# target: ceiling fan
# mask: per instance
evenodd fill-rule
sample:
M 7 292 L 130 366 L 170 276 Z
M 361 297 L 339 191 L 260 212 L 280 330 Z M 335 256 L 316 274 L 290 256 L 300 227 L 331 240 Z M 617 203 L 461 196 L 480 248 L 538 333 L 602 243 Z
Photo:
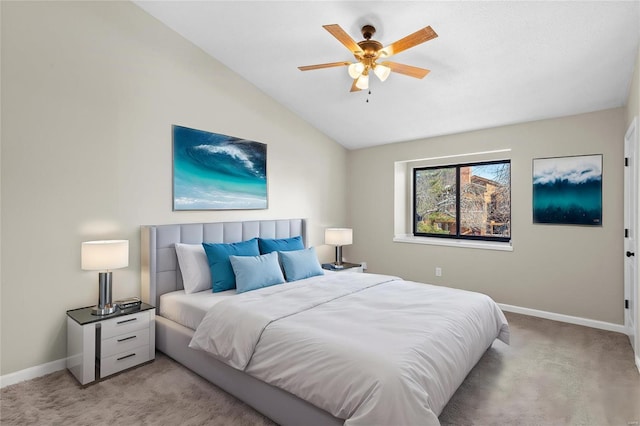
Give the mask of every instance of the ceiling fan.
M 347 48 L 351 51 L 356 59 L 353 63 L 345 61 L 297 67 L 302 71 L 305 71 L 332 67 L 347 66 L 349 75 L 354 80 L 350 92 L 368 89 L 369 85 L 369 74 L 371 70 L 381 81 L 385 81 L 392 71 L 409 76 L 420 79 L 426 76 L 431 70 L 388 61 L 378 63 L 379 59 L 386 58 L 437 37 L 436 33 L 429 25 L 385 47 L 380 42 L 371 39 L 376 30 L 372 25 L 366 25 L 362 27 L 361 32 L 364 40 L 356 42 L 337 24 L 332 24 L 322 26 Z

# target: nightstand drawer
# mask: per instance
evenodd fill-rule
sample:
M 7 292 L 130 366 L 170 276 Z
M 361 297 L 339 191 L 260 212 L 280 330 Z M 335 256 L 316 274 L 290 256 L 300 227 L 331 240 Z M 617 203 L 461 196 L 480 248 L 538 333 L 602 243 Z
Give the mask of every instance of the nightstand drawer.
M 103 358 L 100 361 L 100 377 L 105 377 L 118 372 L 150 360 L 149 355 L 150 350 L 149 348 L 149 344 L 138 347 L 128 351 L 122 352 L 112 356 Z
M 107 357 L 130 350 L 142 345 L 149 345 L 149 328 L 147 328 L 136 330 L 129 333 L 122 334 L 108 339 L 103 339 L 101 343 L 100 357 L 103 358 Z
M 134 314 L 126 315 L 101 322 L 101 338 L 103 341 L 110 338 L 145 328 L 149 329 L 149 311 L 144 311 Z

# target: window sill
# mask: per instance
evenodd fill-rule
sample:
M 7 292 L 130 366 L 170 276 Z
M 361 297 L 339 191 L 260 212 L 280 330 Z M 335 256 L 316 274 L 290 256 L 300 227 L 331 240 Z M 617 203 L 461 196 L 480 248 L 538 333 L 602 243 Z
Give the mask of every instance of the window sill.
M 479 249 L 505 251 L 513 251 L 513 247 L 511 242 L 499 242 L 467 240 L 458 240 L 441 238 L 417 237 L 410 234 L 400 234 L 393 238 L 393 242 L 431 245 L 455 247 Z

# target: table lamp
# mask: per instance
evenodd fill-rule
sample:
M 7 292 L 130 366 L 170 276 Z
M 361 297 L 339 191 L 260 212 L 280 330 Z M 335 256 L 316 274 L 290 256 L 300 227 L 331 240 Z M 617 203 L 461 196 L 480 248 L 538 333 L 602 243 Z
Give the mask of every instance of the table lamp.
M 97 315 L 107 315 L 113 313 L 117 310 L 117 306 L 112 303 L 112 274 L 111 270 L 116 269 L 124 268 L 128 266 L 129 256 L 129 240 L 105 240 L 101 241 L 91 241 L 82 243 L 81 252 L 81 266 L 83 270 L 90 270 L 99 271 L 99 304 L 93 308 L 92 314 Z
M 336 246 L 336 262 L 333 264 L 338 266 L 342 265 L 342 246 L 352 244 L 352 229 L 348 228 L 327 228 L 325 231 L 325 244 L 332 245 Z

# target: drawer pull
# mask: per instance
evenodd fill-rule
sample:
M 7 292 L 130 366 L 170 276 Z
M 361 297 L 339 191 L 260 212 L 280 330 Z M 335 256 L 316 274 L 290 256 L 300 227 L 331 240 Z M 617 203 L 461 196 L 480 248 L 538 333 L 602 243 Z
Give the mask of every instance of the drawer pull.
M 118 343 L 133 339 L 137 338 L 137 335 L 132 335 L 134 336 L 125 337 L 127 338 L 118 339 L 117 341 Z
M 117 323 L 118 325 L 130 322 L 135 321 L 138 319 L 134 317 L 134 318 L 127 319 L 122 321 L 118 321 Z
M 136 355 L 137 354 L 133 353 L 119 358 L 117 358 L 117 361 L 124 360 L 124 359 L 132 357 Z

